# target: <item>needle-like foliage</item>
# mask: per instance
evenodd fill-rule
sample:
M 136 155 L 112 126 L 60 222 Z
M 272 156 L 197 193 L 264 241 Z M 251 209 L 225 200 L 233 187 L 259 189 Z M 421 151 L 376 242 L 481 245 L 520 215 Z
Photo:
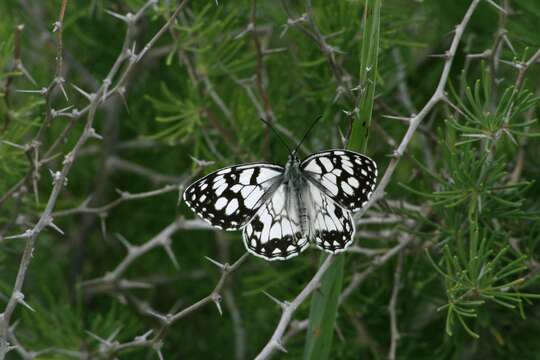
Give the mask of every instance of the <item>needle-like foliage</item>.
M 60 0 L 48 1 L 2 0 L 0 8 L 0 359 L 324 359 L 533 359 L 539 357 L 540 295 L 540 127 L 537 120 L 540 109 L 540 3 L 536 0 L 430 0 L 272 1 Z M 191 213 L 182 200 L 183 190 L 195 179 L 221 167 L 257 161 L 285 164 L 289 148 L 294 148 L 311 122 L 323 116 L 298 150 L 301 157 L 323 149 L 342 148 L 363 152 L 377 162 L 379 173 L 374 193 L 364 208 L 355 214 L 356 234 L 354 244 L 341 255 L 325 256 L 311 248 L 289 261 L 269 263 L 246 254 L 240 233 L 215 230 Z

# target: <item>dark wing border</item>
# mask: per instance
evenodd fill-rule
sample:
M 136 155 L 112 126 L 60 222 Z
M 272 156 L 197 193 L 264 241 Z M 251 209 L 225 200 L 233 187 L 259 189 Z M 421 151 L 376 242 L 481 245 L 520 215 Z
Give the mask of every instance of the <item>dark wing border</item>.
M 282 181 L 284 169 L 283 167 L 275 164 L 265 163 L 249 163 L 221 168 L 199 179 L 187 187 L 183 194 L 183 199 L 190 209 L 200 217 L 211 225 L 224 230 L 238 230 L 245 226 L 261 207 L 271 196 L 275 190 Z M 249 195 L 245 196 L 241 193 L 242 188 L 248 186 L 257 186 L 263 193 L 254 206 L 246 207 L 244 201 Z M 231 214 L 226 214 L 226 206 L 218 210 L 215 203 L 222 197 L 227 198 L 229 202 L 236 200 L 238 209 Z M 257 177 L 259 176 L 261 168 L 269 169 L 281 174 L 257 183 Z M 241 184 L 240 178 L 243 171 L 248 171 L 253 170 L 248 184 Z M 215 189 L 214 186 L 218 181 L 225 186 L 221 189 Z M 265 187 L 261 184 L 267 184 L 270 180 L 275 182 Z M 238 186 L 236 191 L 232 191 L 234 185 Z

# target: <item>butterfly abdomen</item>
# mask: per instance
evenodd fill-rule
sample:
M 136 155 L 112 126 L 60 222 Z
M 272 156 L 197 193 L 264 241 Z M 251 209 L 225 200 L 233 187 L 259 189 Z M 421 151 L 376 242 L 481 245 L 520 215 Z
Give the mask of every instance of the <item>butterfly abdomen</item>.
M 307 210 L 303 205 L 300 205 L 299 214 L 300 224 L 301 230 L 303 234 L 307 234 L 308 232 L 308 228 L 309 218 Z
M 336 149 L 313 154 L 301 162 L 293 151 L 285 167 L 264 163 L 257 163 L 233 166 L 215 171 L 190 185 L 185 191 L 183 197 L 187 205 L 204 220 L 221 229 L 230 230 L 242 229 L 244 244 L 249 252 L 267 260 L 285 260 L 297 255 L 308 247 L 311 242 L 324 251 L 334 253 L 343 251 L 353 242 L 355 230 L 351 213 L 365 206 L 374 190 L 377 174 L 377 166 L 373 161 L 364 155 L 341 149 Z

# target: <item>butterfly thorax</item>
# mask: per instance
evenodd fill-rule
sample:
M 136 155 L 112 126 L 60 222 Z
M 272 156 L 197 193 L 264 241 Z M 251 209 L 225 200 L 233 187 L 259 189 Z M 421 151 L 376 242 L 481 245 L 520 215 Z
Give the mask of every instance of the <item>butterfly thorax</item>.
M 287 184 L 290 182 L 293 187 L 301 187 L 302 176 L 300 166 L 300 161 L 296 155 L 291 154 L 285 166 L 284 177 L 284 183 Z
M 244 243 L 248 251 L 255 255 L 268 260 L 284 260 L 297 255 L 313 243 L 321 249 L 333 253 L 343 251 L 352 243 L 355 231 L 351 213 L 364 207 L 374 190 L 377 173 L 376 164 L 366 156 L 342 149 L 328 150 L 312 154 L 302 161 L 297 158 L 295 148 L 284 167 L 266 163 L 258 163 L 238 165 L 217 170 L 193 183 L 184 191 L 183 198 L 187 205 L 202 218 L 212 225 L 225 230 L 234 230 L 241 229 Z
M 307 235 L 309 224 L 309 215 L 306 206 L 306 192 L 307 186 L 305 177 L 302 173 L 300 166 L 301 162 L 295 154 L 291 154 L 286 164 L 284 174 L 284 179 L 283 181 L 286 186 L 287 201 L 289 208 L 297 214 L 300 221 L 299 225 L 303 234 Z

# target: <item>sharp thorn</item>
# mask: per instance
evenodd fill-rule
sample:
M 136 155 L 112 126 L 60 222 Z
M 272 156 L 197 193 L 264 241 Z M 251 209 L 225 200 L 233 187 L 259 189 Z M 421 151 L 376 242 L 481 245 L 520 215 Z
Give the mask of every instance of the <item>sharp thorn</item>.
M 286 306 L 286 302 L 281 301 L 276 298 L 268 293 L 269 292 L 263 291 L 264 294 L 273 301 L 277 304 L 282 308 L 285 308 Z
M 206 260 L 207 260 L 217 266 L 221 269 L 224 269 L 225 267 L 225 265 L 207 256 L 205 256 Z

